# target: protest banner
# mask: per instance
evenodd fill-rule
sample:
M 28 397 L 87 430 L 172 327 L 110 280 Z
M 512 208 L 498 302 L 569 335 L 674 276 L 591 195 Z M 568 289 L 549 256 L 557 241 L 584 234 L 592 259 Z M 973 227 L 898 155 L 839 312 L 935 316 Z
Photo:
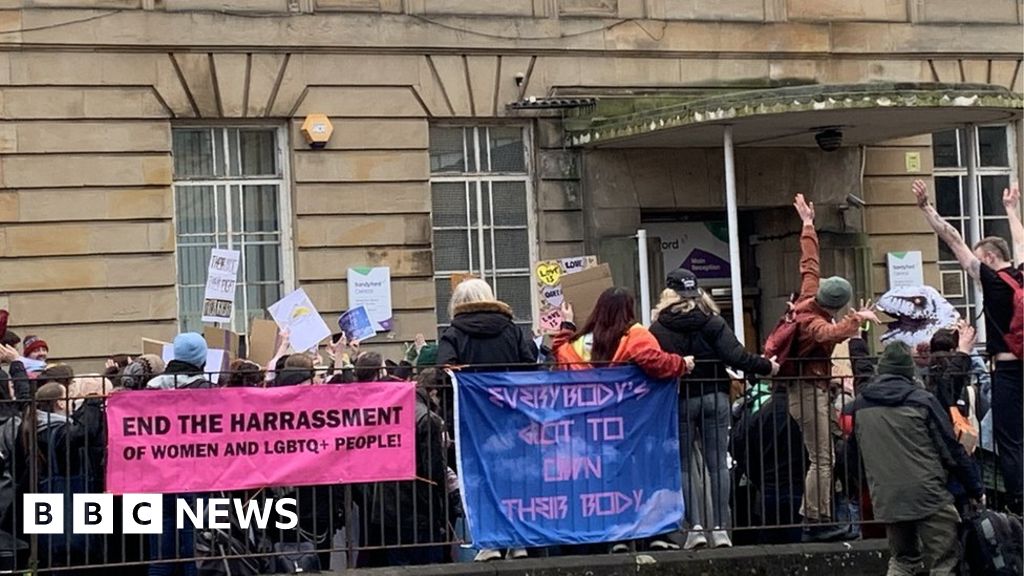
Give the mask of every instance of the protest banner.
M 365 306 L 357 306 L 344 313 L 339 317 L 338 324 L 340 329 L 350 341 L 362 341 L 376 335 L 372 321 Z
M 540 307 L 536 325 L 542 332 L 550 334 L 556 332 L 561 326 L 562 318 L 560 307 L 563 301 L 563 294 L 562 281 L 565 277 L 597 266 L 597 258 L 592 255 L 537 262 L 534 268 L 534 275 L 536 287 L 538 291 Z
M 393 319 L 390 271 L 390 267 L 357 267 L 348 269 L 347 274 L 348 303 L 349 309 L 364 306 L 368 314 L 375 332 L 392 330 Z
M 413 383 L 381 382 L 330 386 L 299 386 L 268 389 L 248 388 L 120 392 L 108 397 L 106 416 L 108 439 L 107 491 L 113 493 L 191 493 L 279 486 L 409 480 L 415 478 L 415 392 Z
M 548 372 L 457 373 L 455 384 L 459 481 L 475 548 L 541 547 L 554 545 L 611 542 L 649 537 L 677 530 L 683 515 L 679 461 L 677 389 L 676 380 L 651 380 L 634 366 L 592 370 Z
M 320 342 L 332 334 L 315 307 L 301 287 L 270 306 L 268 310 L 280 329 L 288 332 L 291 345 L 296 352 L 305 352 L 317 347 Z
M 236 250 L 215 249 L 211 251 L 204 297 L 202 321 L 214 323 L 230 323 L 234 305 L 235 293 L 240 257 L 240 252 Z

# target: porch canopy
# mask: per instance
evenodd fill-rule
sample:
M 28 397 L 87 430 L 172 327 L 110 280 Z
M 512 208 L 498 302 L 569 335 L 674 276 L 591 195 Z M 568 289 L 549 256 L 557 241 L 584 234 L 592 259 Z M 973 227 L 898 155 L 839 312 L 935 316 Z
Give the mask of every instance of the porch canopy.
M 743 336 L 742 299 L 733 146 L 782 147 L 817 147 L 816 135 L 831 128 L 842 132 L 842 147 L 858 146 L 978 124 L 1007 123 L 1021 118 L 1024 107 L 1024 96 L 998 86 L 973 84 L 871 83 L 851 85 L 816 85 L 724 93 L 686 97 L 638 96 L 625 100 L 618 98 L 600 103 L 574 118 L 566 118 L 567 139 L 572 146 L 587 148 L 643 148 L 722 147 L 725 158 L 726 205 L 729 228 L 734 327 L 738 338 Z M 979 235 L 976 178 L 969 178 L 971 192 L 972 239 Z M 968 171 L 972 176 L 977 163 L 973 130 L 968 130 Z M 650 294 L 641 294 L 642 310 L 650 310 Z

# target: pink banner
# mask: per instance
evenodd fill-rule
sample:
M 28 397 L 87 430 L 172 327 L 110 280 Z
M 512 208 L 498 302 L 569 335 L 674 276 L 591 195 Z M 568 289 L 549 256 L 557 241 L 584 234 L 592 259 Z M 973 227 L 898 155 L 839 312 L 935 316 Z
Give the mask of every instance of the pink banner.
M 133 391 L 111 394 L 107 406 L 108 446 L 107 491 L 115 494 L 203 492 L 265 487 L 409 480 L 415 478 L 415 391 L 413 383 L 362 383 L 343 385 L 299 386 L 269 389 L 243 388 L 196 390 Z

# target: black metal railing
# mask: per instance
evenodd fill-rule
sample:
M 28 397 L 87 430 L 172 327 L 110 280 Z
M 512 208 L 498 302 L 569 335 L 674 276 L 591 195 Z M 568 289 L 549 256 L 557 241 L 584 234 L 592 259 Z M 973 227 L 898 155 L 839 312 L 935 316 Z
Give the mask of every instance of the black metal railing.
M 24 494 L 103 493 L 106 460 L 105 397 L 120 390 L 106 379 L 92 380 L 91 386 L 70 385 L 57 397 L 0 401 L 0 455 L 3 461 L 0 490 L 0 571 L 68 573 L 95 567 L 105 574 L 170 574 L 176 565 L 189 574 L 254 574 L 287 571 L 288 563 L 331 569 L 468 561 L 475 552 L 466 531 L 458 488 L 454 446 L 453 391 L 444 374 L 402 374 L 416 379 L 432 400 L 432 416 L 417 423 L 417 433 L 431 440 L 418 443 L 416 480 L 328 486 L 264 487 L 252 490 L 164 496 L 163 535 L 127 535 L 120 532 L 124 498 L 114 495 L 114 534 L 72 535 L 70 499 L 66 500 L 64 534 L 26 534 L 22 520 Z M 821 363 L 804 359 L 790 377 L 739 379 L 725 372 L 698 381 L 684 376 L 679 385 L 680 460 L 687 517 L 675 539 L 682 546 L 695 528 L 727 531 L 735 545 L 800 542 L 809 524 L 818 529 L 831 528 L 830 539 L 885 537 L 871 514 L 867 484 L 859 455 L 852 451 L 841 408 L 870 380 L 868 372 L 835 379 L 820 371 Z M 176 530 L 176 497 L 188 502 L 219 497 L 234 498 L 257 505 L 282 498 L 295 498 L 299 525 L 292 530 L 243 528 L 232 514 L 230 529 Z M 980 446 L 972 457 L 982 471 L 990 507 L 1006 502 L 996 458 L 990 447 Z M 979 421 L 983 419 L 986 370 L 961 375 L 979 393 Z M 608 551 L 605 545 L 529 551 L 532 555 Z M 475 370 L 522 369 L 526 366 L 473 366 Z M 560 370 L 565 365 L 528 366 L 535 370 Z M 317 371 L 313 382 L 329 379 Z M 222 373 L 219 381 L 229 382 L 231 374 Z

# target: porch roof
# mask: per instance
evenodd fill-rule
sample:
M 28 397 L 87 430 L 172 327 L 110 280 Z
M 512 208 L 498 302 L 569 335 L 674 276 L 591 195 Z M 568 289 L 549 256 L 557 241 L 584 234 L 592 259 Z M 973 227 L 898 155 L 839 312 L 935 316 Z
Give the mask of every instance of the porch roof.
M 826 128 L 837 128 L 843 132 L 843 146 L 856 146 L 940 131 L 968 124 L 1004 123 L 1021 118 L 1024 107 L 1024 96 L 1002 87 L 981 84 L 883 83 L 850 85 L 817 85 L 734 92 L 689 98 L 679 97 L 678 101 L 638 112 L 618 113 L 610 109 L 642 109 L 649 94 L 630 97 L 633 102 L 616 99 L 614 105 L 597 106 L 566 122 L 567 137 L 571 145 L 580 147 L 631 148 L 718 147 L 722 145 L 723 126 L 732 125 L 735 146 L 790 147 L 815 147 L 815 134 Z

